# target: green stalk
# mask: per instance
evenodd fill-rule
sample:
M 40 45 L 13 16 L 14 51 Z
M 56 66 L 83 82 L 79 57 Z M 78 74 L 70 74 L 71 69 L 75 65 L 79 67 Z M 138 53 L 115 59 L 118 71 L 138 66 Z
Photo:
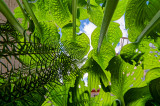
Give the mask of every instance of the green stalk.
M 120 98 L 121 104 L 121 106 L 125 106 L 124 98 L 122 97 Z
M 73 27 L 73 41 L 75 41 L 76 33 L 76 25 L 77 11 L 77 6 L 78 0 L 72 0 L 72 13 Z
M 101 46 L 101 45 L 105 35 L 106 35 L 106 34 L 108 30 L 109 25 L 115 10 L 117 5 L 119 1 L 120 0 L 107 0 L 104 12 L 104 15 L 102 23 L 101 28 L 99 39 L 97 51 L 99 54 Z
M 90 0 L 87 0 L 87 8 L 89 11 L 90 5 Z
M 30 6 L 29 5 L 27 0 L 23 0 L 24 7 L 28 14 L 32 17 L 33 21 L 34 22 L 36 26 L 38 31 L 42 34 L 40 26 L 37 19 L 34 14 Z
M 138 37 L 135 43 L 139 44 L 143 38 L 153 30 L 160 22 L 160 10 L 159 10 L 149 23 Z
M 90 5 L 90 0 L 87 0 L 87 4 Z
M 23 7 L 19 0 L 16 0 L 23 14 L 26 20 L 27 18 L 28 20 L 28 17 L 25 12 Z
M 18 32 L 22 35 L 24 35 L 24 29 L 23 28 L 14 16 L 7 6 L 3 0 L 0 0 L 0 12 L 2 12 L 2 13 L 7 19 L 14 27 L 17 31 L 20 31 Z

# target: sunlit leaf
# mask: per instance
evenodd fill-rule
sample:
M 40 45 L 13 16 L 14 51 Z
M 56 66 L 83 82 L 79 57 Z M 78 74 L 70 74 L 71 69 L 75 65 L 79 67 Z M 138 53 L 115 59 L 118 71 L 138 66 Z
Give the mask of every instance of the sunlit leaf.
M 138 66 L 130 65 L 130 64 L 125 62 L 120 56 L 115 56 L 114 59 L 113 57 L 109 63 L 108 67 L 105 69 L 108 70 L 111 72 L 111 91 L 114 95 L 118 97 L 119 101 L 120 99 L 123 105 L 123 95 L 130 89 L 136 87 L 140 87 L 141 82 L 142 84 L 142 79 L 141 79 L 143 76 L 143 71 L 140 66 Z
M 107 33 L 105 37 L 104 36 L 103 44 L 107 44 L 108 41 L 108 43 L 113 45 L 113 47 L 116 47 L 119 42 L 120 38 L 122 37 L 122 33 L 119 27 L 119 24 L 114 22 L 111 22 L 109 26 L 108 32 Z M 91 36 L 91 43 L 93 47 L 93 48 L 97 48 L 98 47 L 98 43 L 100 32 L 100 27 L 97 27 L 93 32 Z
M 81 20 L 83 20 L 89 18 L 89 14 L 87 13 L 87 9 L 82 8 L 78 8 L 77 13 L 77 18 Z
M 127 6 L 125 16 L 126 29 L 128 29 L 129 39 L 132 42 L 134 42 L 138 36 L 139 36 L 143 29 L 158 11 L 160 9 L 159 4 L 160 6 L 160 1 L 156 0 L 149 1 L 147 0 L 140 0 L 142 1 L 136 0 L 129 0 Z
M 97 5 L 96 0 L 90 0 L 90 5 L 98 6 L 98 3 Z M 88 1 L 86 0 L 85 0 L 86 2 Z
M 62 27 L 68 23 L 71 19 L 71 15 L 69 11 L 68 6 L 67 4 L 68 0 L 44 0 L 46 1 L 42 0 L 39 0 L 35 3 L 34 3 L 36 7 L 36 11 L 34 11 L 37 18 L 41 21 L 55 21 L 58 26 L 61 27 Z
M 120 52 L 121 57 L 126 61 L 128 61 L 128 62 L 133 60 L 135 56 L 139 54 L 136 50 L 138 50 L 137 47 L 138 49 L 138 44 L 136 43 L 130 43 L 132 44 L 128 44 L 122 47 L 122 50 Z
M 65 49 L 69 54 L 70 55 L 77 59 L 81 59 L 88 53 L 90 46 L 89 39 L 87 35 L 83 33 L 79 35 L 76 35 L 75 42 L 73 39 L 73 33 L 72 33 L 73 31 L 71 26 L 67 26 L 63 28 L 62 31 L 63 37 L 62 35 L 61 42 L 63 43 L 65 47 Z
M 42 33 L 41 30 L 39 23 L 32 9 L 27 0 L 23 0 L 24 7 L 27 12 L 31 17 L 34 22 L 35 25 L 37 29 L 40 33 L 41 34 Z
M 107 0 L 95 0 L 99 5 L 99 3 L 103 3 Z
M 144 60 L 143 58 L 144 69 L 151 69 L 156 67 L 160 67 L 160 55 L 158 55 L 158 50 L 156 49 L 151 48 L 148 50 L 146 50 L 146 52 L 143 56 Z
M 118 20 L 120 18 L 124 15 L 126 8 L 128 0 L 120 0 L 115 10 L 114 14 L 112 18 L 112 21 Z
M 89 20 L 94 24 L 97 26 L 101 26 L 103 17 L 103 11 L 101 7 L 100 6 L 96 6 L 95 8 L 95 6 L 91 6 L 88 12 L 90 16 Z
M 42 22 L 40 23 L 41 31 L 43 36 L 41 37 L 39 32 L 38 31 L 37 29 L 35 32 L 35 34 L 40 36 L 38 37 L 41 38 L 42 43 L 45 44 L 51 44 L 54 46 L 52 47 L 57 46 L 58 46 L 59 41 L 60 37 L 60 35 L 58 33 L 58 29 L 54 22 Z
M 146 75 L 146 82 L 148 83 L 153 80 L 159 78 L 160 78 L 160 68 L 158 67 L 156 68 L 154 68 L 148 71 Z
M 109 82 L 107 75 L 107 72 L 104 72 L 107 70 L 102 70 L 102 69 L 98 63 L 92 58 L 91 58 L 87 60 L 85 64 L 82 68 L 82 70 L 86 70 L 86 71 L 88 74 L 88 85 L 90 92 L 94 87 L 96 90 L 100 87 L 98 86 L 101 85 L 100 81 L 100 77 L 106 87 L 108 86 Z
M 99 50 L 101 50 L 99 54 L 97 53 L 97 49 L 93 49 L 91 52 L 91 54 L 94 60 L 100 65 L 103 70 L 108 66 L 108 63 L 112 58 L 113 57 L 115 56 L 115 51 L 113 47 L 111 47 L 113 46 L 108 43 L 105 44 L 107 45 L 102 45 L 101 49 Z
M 56 106 L 65 105 L 67 104 L 68 100 L 68 94 L 70 87 L 73 87 L 74 85 L 74 83 L 75 79 L 72 79 L 72 81 L 68 81 L 70 82 L 63 84 L 65 85 L 56 85 L 53 83 L 46 85 L 46 87 L 48 90 L 48 95 L 47 95 L 49 100 L 47 101 L 49 101 Z
M 107 106 L 111 106 L 111 105 L 113 101 L 114 100 L 116 99 L 112 98 L 110 93 L 108 91 L 107 93 L 105 92 L 101 89 L 99 95 L 98 95 L 93 98 L 91 98 L 91 100 L 90 105 L 95 106 L 103 106 L 103 105 Z

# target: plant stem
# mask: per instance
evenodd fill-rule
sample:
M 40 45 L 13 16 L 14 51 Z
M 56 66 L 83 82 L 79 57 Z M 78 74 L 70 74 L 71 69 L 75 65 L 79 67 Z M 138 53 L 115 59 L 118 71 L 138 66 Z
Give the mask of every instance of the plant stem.
M 17 31 L 19 31 L 20 34 L 23 35 L 24 31 L 23 27 L 22 27 L 15 17 L 14 17 L 12 13 L 7 6 L 3 0 L 0 0 L 0 10 L 2 13 L 13 26 L 14 26 Z
M 139 44 L 144 37 L 148 34 L 159 24 L 160 20 L 160 10 L 159 10 L 149 23 L 138 37 L 135 43 L 138 43 Z
M 73 27 L 73 41 L 75 41 L 76 33 L 76 25 L 77 11 L 77 0 L 72 0 L 72 13 Z
M 125 106 L 124 98 L 122 97 L 120 98 L 121 104 L 121 106 Z
M 87 0 L 87 8 L 89 11 L 90 5 L 90 0 Z
M 22 5 L 19 0 L 16 0 L 23 14 L 26 20 L 27 18 L 28 20 L 28 17 L 25 12 L 23 7 L 22 6 Z
M 23 0 L 24 7 L 29 15 L 32 17 L 33 21 L 34 22 L 36 26 L 38 31 L 42 34 L 40 26 L 37 19 L 34 14 L 32 10 L 29 5 L 27 0 Z
M 115 10 L 117 5 L 119 1 L 120 0 L 107 0 L 104 12 L 104 15 L 102 23 L 101 28 L 99 39 L 97 52 L 99 53 L 100 51 L 101 45 L 105 35 L 106 35 L 106 34 L 108 30 L 109 25 Z

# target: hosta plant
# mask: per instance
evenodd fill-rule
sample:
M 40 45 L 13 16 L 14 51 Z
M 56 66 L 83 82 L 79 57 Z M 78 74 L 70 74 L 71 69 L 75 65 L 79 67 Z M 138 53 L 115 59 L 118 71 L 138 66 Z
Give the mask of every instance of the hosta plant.
M 34 0 L 16 0 L 18 7 L 15 8 L 13 14 L 11 11 L 4 1 L 5 0 L 0 0 L 0 12 L 6 17 L 7 21 L 5 24 L 0 24 L 0 101 L 0 105 L 9 106 L 15 105 L 18 106 L 27 105 L 36 106 L 89 106 L 160 106 L 160 29 L 160 0 Z M 128 33 L 128 38 L 131 43 L 124 46 L 118 55 L 116 53 L 115 48 L 119 42 L 123 34 L 117 21 L 123 16 L 125 17 L 125 27 Z M 92 32 L 90 40 L 86 33 L 80 33 L 81 20 L 89 19 L 89 21 L 96 25 L 96 29 Z M 96 96 L 92 98 L 93 90 L 100 90 Z M 90 52 L 90 45 L 94 48 Z M 88 75 L 87 79 L 84 79 L 84 75 Z M 58 33 L 60 28 L 62 34 Z M 148 45 L 154 45 L 152 47 Z

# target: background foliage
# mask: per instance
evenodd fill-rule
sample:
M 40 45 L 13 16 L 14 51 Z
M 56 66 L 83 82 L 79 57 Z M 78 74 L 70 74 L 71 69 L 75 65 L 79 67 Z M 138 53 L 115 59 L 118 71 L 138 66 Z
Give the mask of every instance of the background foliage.
M 14 11 L 14 16 L 5 4 L 3 0 L 0 0 L 0 12 L 7 18 L 7 22 L 4 24 L 0 24 L 0 73 L 0 105 L 12 106 L 16 105 L 19 106 L 23 105 L 40 106 L 38 105 L 47 106 L 53 105 L 56 106 L 133 106 L 160 106 L 160 100 L 160 35 L 159 31 L 160 13 L 160 0 L 75 0 L 30 0 L 16 1 L 20 5 Z M 126 28 L 128 32 L 128 38 L 131 43 L 124 46 L 118 56 L 115 52 L 115 48 L 122 36 L 119 23 L 114 22 L 123 16 L 124 14 Z M 91 42 L 87 35 L 84 33 L 79 34 L 80 21 L 85 19 L 87 19 L 97 26 L 91 36 Z M 99 94 L 95 97 L 91 97 L 91 92 L 94 87 L 96 90 L 101 86 Z M 83 76 L 88 72 L 87 87 L 86 85 Z M 62 31 L 62 36 L 58 33 L 60 27 Z M 90 42 L 93 48 L 90 52 Z M 152 43 L 154 47 L 148 46 Z M 87 55 L 87 59 L 83 57 Z

